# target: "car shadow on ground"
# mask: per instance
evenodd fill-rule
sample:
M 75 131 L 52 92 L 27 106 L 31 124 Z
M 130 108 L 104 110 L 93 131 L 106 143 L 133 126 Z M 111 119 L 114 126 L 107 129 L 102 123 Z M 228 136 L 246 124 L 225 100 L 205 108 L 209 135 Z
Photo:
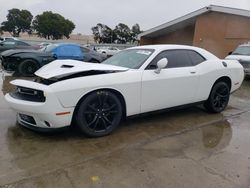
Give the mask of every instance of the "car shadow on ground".
M 223 120 L 223 114 L 211 114 L 207 113 L 205 109 L 201 106 L 193 106 L 193 107 L 171 110 L 163 110 L 163 111 L 140 115 L 126 118 L 127 119 L 122 120 L 120 125 L 112 134 L 107 136 L 108 137 L 112 135 L 119 134 L 123 131 L 128 132 L 134 131 L 138 133 L 142 132 L 146 132 L 150 134 L 154 132 L 154 134 L 162 134 L 164 129 L 166 130 L 171 129 L 171 131 L 182 131 L 188 128 L 194 128 L 197 126 L 202 125 L 210 119 L 214 122 L 214 119 L 218 119 Z M 21 136 L 32 136 L 43 139 L 50 139 L 58 141 L 68 139 L 92 139 L 84 135 L 80 130 L 74 123 L 71 126 L 60 129 L 50 130 L 44 132 L 31 130 L 30 129 L 16 123 L 16 125 L 9 128 L 8 132 L 13 132 L 14 135 Z

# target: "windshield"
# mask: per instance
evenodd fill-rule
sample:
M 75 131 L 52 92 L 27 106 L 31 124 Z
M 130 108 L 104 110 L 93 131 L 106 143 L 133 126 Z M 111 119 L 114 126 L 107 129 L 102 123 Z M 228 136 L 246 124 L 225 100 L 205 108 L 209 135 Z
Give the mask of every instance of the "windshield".
M 232 52 L 232 55 L 250 55 L 250 46 L 239 46 L 239 47 L 235 49 L 236 50 Z
M 57 47 L 59 46 L 56 44 L 52 44 L 47 46 L 46 46 L 40 49 L 42 51 L 46 52 L 50 52 Z
M 141 67 L 141 66 L 151 55 L 154 51 L 153 49 L 129 49 L 131 50 L 126 50 L 122 51 L 111 57 L 103 62 L 101 63 L 111 65 L 124 67 L 133 69 L 137 69 Z

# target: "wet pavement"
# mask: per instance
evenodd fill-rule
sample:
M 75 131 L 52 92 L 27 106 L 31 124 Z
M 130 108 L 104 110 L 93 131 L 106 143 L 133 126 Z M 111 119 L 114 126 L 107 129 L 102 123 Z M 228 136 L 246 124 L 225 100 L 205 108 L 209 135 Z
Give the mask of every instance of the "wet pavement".
M 4 81 L 0 79 L 0 187 L 68 187 L 112 187 L 116 188 L 135 187 L 164 188 L 185 187 L 189 188 L 198 187 L 207 188 L 222 187 L 227 188 L 236 187 L 244 188 L 250 187 L 250 88 L 250 80 L 246 80 L 240 90 L 232 95 L 229 107 L 221 114 L 209 114 L 200 106 L 174 111 L 128 119 L 110 136 L 92 139 L 84 137 L 75 128 L 63 132 L 44 134 L 31 131 L 16 124 L 15 113 L 10 109 L 3 99 L 3 94 L 14 89 L 8 83 L 13 77 L 5 77 Z

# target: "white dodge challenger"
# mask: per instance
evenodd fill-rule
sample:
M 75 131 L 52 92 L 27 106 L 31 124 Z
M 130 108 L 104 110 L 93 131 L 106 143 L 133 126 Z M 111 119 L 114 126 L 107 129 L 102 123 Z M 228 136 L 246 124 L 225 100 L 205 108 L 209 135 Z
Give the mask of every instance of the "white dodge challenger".
M 222 111 L 226 108 L 231 93 L 240 87 L 244 78 L 244 73 L 242 65 L 237 60 L 221 60 L 209 52 L 203 49 L 195 47 L 179 45 L 150 45 L 146 46 L 135 47 L 124 50 L 100 64 L 86 63 L 70 60 L 57 60 L 41 68 L 35 73 L 37 77 L 34 81 L 20 80 L 15 80 L 10 83 L 16 86 L 15 92 L 6 94 L 5 97 L 11 108 L 17 112 L 17 119 L 20 124 L 29 128 L 46 130 L 64 127 L 71 125 L 77 125 L 83 133 L 89 136 L 95 137 L 107 135 L 113 131 L 119 124 L 123 117 L 169 108 L 190 104 L 203 103 L 206 109 L 211 112 L 218 113 Z

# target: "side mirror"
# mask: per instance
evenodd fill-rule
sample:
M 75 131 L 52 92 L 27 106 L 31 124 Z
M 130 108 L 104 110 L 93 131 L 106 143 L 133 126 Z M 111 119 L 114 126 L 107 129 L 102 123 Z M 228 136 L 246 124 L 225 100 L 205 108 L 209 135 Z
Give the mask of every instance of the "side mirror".
M 229 52 L 228 55 L 230 55 L 234 52 Z
M 168 63 L 168 59 L 167 58 L 163 58 L 157 62 L 157 69 L 155 71 L 156 74 L 158 74 L 162 71 L 160 70 L 166 67 Z

